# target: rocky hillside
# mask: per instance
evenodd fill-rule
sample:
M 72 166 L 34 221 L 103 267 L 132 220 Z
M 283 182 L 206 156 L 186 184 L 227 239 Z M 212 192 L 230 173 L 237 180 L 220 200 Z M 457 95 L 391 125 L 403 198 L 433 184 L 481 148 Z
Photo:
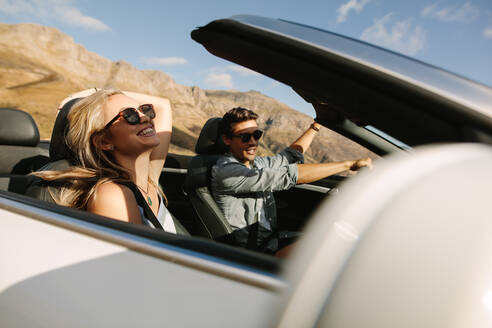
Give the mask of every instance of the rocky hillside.
M 300 135 L 311 124 L 312 118 L 256 91 L 242 92 L 232 91 L 204 90 L 197 87 L 180 85 L 164 72 L 152 70 L 139 70 L 124 61 L 113 62 L 94 53 L 75 43 L 71 37 L 53 28 L 32 24 L 0 24 L 0 106 L 18 108 L 27 111 L 34 117 L 40 128 L 42 138 L 49 139 L 58 103 L 69 94 L 84 89 L 92 87 L 111 88 L 136 91 L 167 98 L 172 102 L 174 116 L 173 135 L 171 151 L 177 153 L 192 154 L 196 139 L 204 122 L 210 117 L 221 116 L 228 109 L 238 106 L 250 108 L 260 115 L 259 125 L 267 132 L 262 140 L 260 153 L 265 154 L 272 154 L 286 146 Z M 344 138 L 326 129 L 322 129 L 307 155 L 308 160 L 313 161 L 337 160 L 365 156 L 367 152 Z

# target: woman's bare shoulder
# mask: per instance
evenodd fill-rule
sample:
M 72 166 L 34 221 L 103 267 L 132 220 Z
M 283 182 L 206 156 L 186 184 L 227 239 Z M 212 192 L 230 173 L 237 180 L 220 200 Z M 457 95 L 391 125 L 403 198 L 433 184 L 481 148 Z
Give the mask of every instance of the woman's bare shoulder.
M 129 222 L 141 223 L 140 214 L 134 194 L 128 187 L 112 182 L 107 182 L 97 186 L 93 194 L 90 198 L 88 202 L 87 210 L 93 213 L 110 217 L 116 219 Z
M 98 193 L 106 193 L 125 194 L 131 194 L 133 195 L 132 191 L 127 186 L 110 181 L 98 185 L 96 188 L 95 192 Z

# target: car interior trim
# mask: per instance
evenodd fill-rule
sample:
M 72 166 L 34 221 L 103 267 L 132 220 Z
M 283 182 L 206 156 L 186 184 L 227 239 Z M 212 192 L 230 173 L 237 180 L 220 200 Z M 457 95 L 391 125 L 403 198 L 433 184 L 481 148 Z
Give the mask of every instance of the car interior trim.
M 176 168 L 172 168 L 164 167 L 162 171 L 164 172 L 177 173 L 185 174 L 187 173 L 187 169 Z
M 294 186 L 294 188 L 318 192 L 321 193 L 327 193 L 332 189 L 330 188 L 325 187 L 309 184 L 301 184 Z

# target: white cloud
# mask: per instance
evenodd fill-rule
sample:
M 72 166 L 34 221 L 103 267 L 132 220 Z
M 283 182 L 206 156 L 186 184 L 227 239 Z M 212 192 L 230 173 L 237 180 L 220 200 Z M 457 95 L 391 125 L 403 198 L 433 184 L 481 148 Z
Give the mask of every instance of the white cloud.
M 175 57 L 144 57 L 140 59 L 142 60 L 141 61 L 148 65 L 171 66 L 169 65 L 183 65 L 188 63 L 188 62 L 185 58 Z
M 438 4 L 432 4 L 424 8 L 421 12 L 421 16 L 424 17 L 429 16 L 434 12 L 436 11 L 437 5 Z
M 205 81 L 205 83 L 209 86 L 213 88 L 229 88 L 229 89 L 233 88 L 233 84 L 231 75 L 226 73 L 219 73 L 211 72 L 206 76 Z
M 397 21 L 392 24 L 392 14 L 390 13 L 380 19 L 376 19 L 373 25 L 364 30 L 361 36 L 361 39 L 408 55 L 416 55 L 419 51 L 423 49 L 426 43 L 426 34 L 424 29 L 418 25 L 412 26 L 413 25 L 410 19 L 403 21 Z
M 226 65 L 228 66 L 214 67 L 208 69 L 208 73 L 205 79 L 205 83 L 211 87 L 216 88 L 228 88 L 230 89 L 234 87 L 233 78 L 241 77 L 242 78 L 261 77 L 261 74 L 242 66 L 236 65 Z
M 92 30 L 101 31 L 106 31 L 111 30 L 111 28 L 98 19 L 88 16 L 82 14 L 77 8 L 69 7 L 59 7 L 54 10 L 59 18 L 59 19 L 69 25 L 80 27 Z
M 426 7 L 421 11 L 421 17 L 431 17 L 444 22 L 448 22 L 469 23 L 477 19 L 480 14 L 480 10 L 476 7 L 471 4 L 471 2 L 467 2 L 460 6 L 456 6 L 439 8 L 437 4 L 433 4 Z
M 57 20 L 69 25 L 97 31 L 106 31 L 111 30 L 111 28 L 98 19 L 82 14 L 80 10 L 70 4 L 73 2 L 70 0 L 0 0 L 0 12 L 12 16 L 19 15 L 30 16 L 47 20 Z
M 340 6 L 337 10 L 338 14 L 336 22 L 341 23 L 345 21 L 350 11 L 354 11 L 358 13 L 360 13 L 365 6 L 371 0 L 349 0 L 348 2 Z
M 492 39 L 492 27 L 488 27 L 490 28 L 486 28 L 483 32 L 483 34 L 484 38 L 488 39 Z
M 257 76 L 262 75 L 257 72 L 249 69 L 245 67 L 237 65 L 230 65 L 226 67 L 226 70 L 232 72 L 237 73 L 242 76 Z

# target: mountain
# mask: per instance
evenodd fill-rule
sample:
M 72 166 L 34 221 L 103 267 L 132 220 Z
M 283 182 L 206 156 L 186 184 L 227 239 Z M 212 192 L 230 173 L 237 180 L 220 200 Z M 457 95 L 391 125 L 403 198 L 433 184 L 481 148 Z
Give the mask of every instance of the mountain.
M 299 136 L 312 123 L 312 118 L 274 99 L 255 91 L 244 92 L 216 90 L 203 90 L 198 87 L 180 85 L 164 72 L 153 70 L 139 70 L 123 60 L 114 62 L 86 49 L 82 46 L 75 43 L 71 37 L 54 28 L 33 24 L 0 24 L 0 106 L 18 108 L 30 113 L 38 124 L 42 138 L 49 140 L 59 102 L 71 93 L 92 87 L 109 88 L 135 91 L 167 98 L 171 101 L 173 109 L 173 134 L 171 152 L 185 154 L 193 154 L 194 146 L 202 126 L 208 118 L 222 116 L 228 109 L 239 106 L 251 109 L 260 115 L 259 124 L 265 131 L 265 137 L 261 139 L 259 152 L 264 155 L 273 154 L 287 146 Z M 322 129 L 306 155 L 308 161 L 317 161 L 339 160 L 369 155 L 368 151 L 327 129 Z

